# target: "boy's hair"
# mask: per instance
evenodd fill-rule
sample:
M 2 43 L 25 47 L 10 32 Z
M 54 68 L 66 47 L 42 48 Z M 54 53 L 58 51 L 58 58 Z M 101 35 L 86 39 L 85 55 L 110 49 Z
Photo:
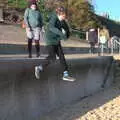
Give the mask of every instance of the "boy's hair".
M 56 8 L 56 13 L 59 14 L 66 14 L 66 9 L 63 7 L 61 6 Z

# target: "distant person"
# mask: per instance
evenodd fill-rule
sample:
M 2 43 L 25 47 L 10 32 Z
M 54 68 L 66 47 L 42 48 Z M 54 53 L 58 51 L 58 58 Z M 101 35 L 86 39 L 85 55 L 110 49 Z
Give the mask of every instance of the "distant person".
M 32 42 L 35 41 L 36 53 L 36 57 L 39 57 L 40 55 L 40 47 L 39 43 L 40 37 L 40 33 L 43 26 L 43 22 L 41 14 L 39 10 L 38 11 L 38 7 L 36 3 L 37 2 L 29 2 L 29 6 L 28 7 L 25 11 L 24 17 L 24 21 L 26 25 L 26 30 L 28 41 L 28 46 L 29 58 L 33 57 L 32 56 Z
M 90 45 L 90 52 L 94 54 L 95 52 L 95 45 L 98 41 L 98 37 L 96 29 L 92 28 L 88 30 L 90 31 L 87 32 L 87 39 Z
M 106 44 L 110 38 L 109 32 L 107 28 L 104 26 L 100 31 L 99 35 L 100 35 L 99 39 L 100 37 L 100 43 L 102 44 Z
M 104 25 L 103 27 L 99 32 L 99 40 L 100 38 L 99 42 L 101 47 L 101 52 L 103 53 L 104 48 L 108 48 L 108 44 L 110 39 L 109 31 Z
M 69 28 L 65 20 L 66 16 L 66 13 L 65 8 L 61 7 L 58 7 L 56 10 L 56 12 L 53 12 L 53 13 L 49 19 L 49 21 L 46 32 L 46 44 L 48 52 L 47 63 L 44 65 L 36 66 L 35 69 L 35 75 L 38 80 L 40 77 L 40 72 L 44 69 L 50 64 L 55 62 L 56 58 L 56 54 L 58 56 L 63 70 L 63 78 L 61 79 L 68 81 L 74 81 L 75 79 L 71 77 L 70 76 L 68 70 L 68 66 L 65 59 L 61 44 L 61 40 L 66 40 L 69 36 L 70 32 L 69 34 Z

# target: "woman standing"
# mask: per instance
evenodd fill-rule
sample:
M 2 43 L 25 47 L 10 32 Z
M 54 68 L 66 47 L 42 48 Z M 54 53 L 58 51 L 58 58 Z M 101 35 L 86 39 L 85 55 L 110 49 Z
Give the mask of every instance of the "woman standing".
M 110 39 L 109 31 L 104 25 L 102 29 L 101 28 L 99 35 L 100 35 L 99 39 L 100 38 L 99 42 L 100 44 L 101 52 L 103 55 L 104 49 L 104 48 L 108 48 L 108 43 Z
M 28 48 L 29 56 L 27 57 L 31 58 L 32 56 L 32 42 L 35 41 L 36 53 L 36 57 L 39 57 L 40 55 L 40 47 L 39 42 L 40 38 L 40 34 L 43 24 L 42 17 L 40 11 L 38 9 L 37 3 L 35 2 L 29 2 L 29 6 L 28 7 L 25 11 L 24 17 L 24 21 L 26 26 L 26 30 L 28 41 Z

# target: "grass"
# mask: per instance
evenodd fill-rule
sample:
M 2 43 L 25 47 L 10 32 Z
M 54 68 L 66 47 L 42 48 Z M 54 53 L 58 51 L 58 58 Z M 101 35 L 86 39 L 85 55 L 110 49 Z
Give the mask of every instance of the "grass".
M 16 8 L 23 8 L 21 9 L 26 8 L 27 5 L 27 1 L 23 0 L 8 0 L 8 5 Z M 16 3 L 16 1 L 17 1 L 17 2 Z

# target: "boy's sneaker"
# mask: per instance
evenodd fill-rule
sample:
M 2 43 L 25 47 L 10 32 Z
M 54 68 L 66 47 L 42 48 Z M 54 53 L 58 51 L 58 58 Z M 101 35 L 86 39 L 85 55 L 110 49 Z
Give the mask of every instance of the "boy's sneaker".
M 68 71 L 64 71 L 63 76 L 63 80 L 68 81 L 73 81 L 71 82 L 75 81 L 75 78 L 69 76 Z
M 63 76 L 63 80 L 68 81 L 74 82 L 75 80 L 75 78 L 68 76 Z
M 42 65 L 38 65 L 40 66 L 36 66 L 35 69 L 35 75 L 36 79 L 40 79 L 40 72 L 44 71 L 43 70 L 43 69 Z

